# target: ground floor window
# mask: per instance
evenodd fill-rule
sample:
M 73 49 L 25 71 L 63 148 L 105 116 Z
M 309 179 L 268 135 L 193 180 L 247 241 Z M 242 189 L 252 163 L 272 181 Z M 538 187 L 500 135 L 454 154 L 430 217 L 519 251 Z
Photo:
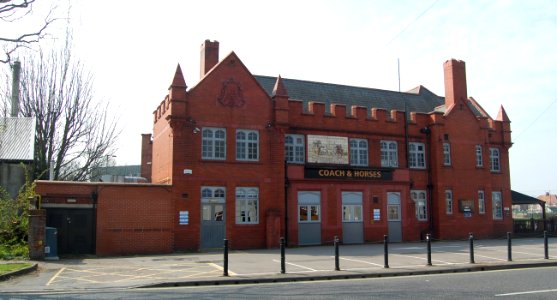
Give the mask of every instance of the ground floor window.
M 236 190 L 236 224 L 258 224 L 258 212 L 259 192 L 258 188 L 251 188 L 238 187 Z
M 415 204 L 416 216 L 417 219 L 421 221 L 426 221 L 427 219 L 427 208 L 426 191 L 422 190 L 411 190 L 411 197 Z
M 493 215 L 493 219 L 497 219 L 498 220 L 503 218 L 503 212 L 502 201 L 501 192 L 492 192 L 492 203 Z
M 362 220 L 362 206 L 360 205 L 343 205 L 343 219 L 342 217 L 343 222 L 361 222 Z
M 299 216 L 299 222 L 319 222 L 320 220 L 320 205 L 300 205 L 298 206 Z
M 484 192 L 483 190 L 479 190 L 478 193 L 478 209 L 480 214 L 485 214 L 485 199 Z

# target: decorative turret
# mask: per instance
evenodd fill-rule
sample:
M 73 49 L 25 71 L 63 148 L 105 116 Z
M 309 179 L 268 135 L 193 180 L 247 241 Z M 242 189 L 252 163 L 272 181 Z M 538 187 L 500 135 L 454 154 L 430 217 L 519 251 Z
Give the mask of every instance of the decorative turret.
M 171 100 L 185 100 L 185 95 L 187 87 L 186 83 L 184 79 L 182 71 L 180 66 L 178 63 L 172 83 L 169 88 L 169 96 Z
M 272 93 L 272 97 L 274 101 L 275 107 L 275 125 L 288 125 L 289 121 L 289 113 L 288 92 L 284 84 L 284 81 L 279 74 L 275 83 Z

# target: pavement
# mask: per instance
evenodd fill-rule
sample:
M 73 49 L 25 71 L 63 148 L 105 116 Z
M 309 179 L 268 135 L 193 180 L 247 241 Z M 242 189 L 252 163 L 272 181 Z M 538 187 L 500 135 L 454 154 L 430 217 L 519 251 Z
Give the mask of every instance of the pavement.
M 473 246 L 473 257 L 471 257 L 469 241 L 439 241 L 431 243 L 431 265 L 428 265 L 427 242 L 407 243 L 393 243 L 388 245 L 388 253 L 386 262 L 383 244 L 339 245 L 338 268 L 335 259 L 335 249 L 333 245 L 322 246 L 285 248 L 284 273 L 282 273 L 280 249 L 230 250 L 228 257 L 228 276 L 224 276 L 225 270 L 224 255 L 222 249 L 210 252 L 180 253 L 156 255 L 117 257 L 94 257 L 66 258 L 54 261 L 38 261 L 36 270 L 24 275 L 16 276 L 0 282 L 0 291 L 8 293 L 20 293 L 59 291 L 82 289 L 139 288 L 185 286 L 325 280 L 398 276 L 481 271 L 552 266 L 557 266 L 557 239 L 551 237 L 548 241 L 548 257 L 546 258 L 543 238 L 512 239 L 511 258 L 509 262 L 507 240 L 475 240 Z

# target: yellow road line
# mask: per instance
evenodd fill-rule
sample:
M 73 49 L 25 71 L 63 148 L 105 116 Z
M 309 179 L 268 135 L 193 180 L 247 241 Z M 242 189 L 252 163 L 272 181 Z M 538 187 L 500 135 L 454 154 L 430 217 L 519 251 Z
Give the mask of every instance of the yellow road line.
M 46 286 L 48 286 L 62 273 L 65 269 L 65 267 L 61 268 L 47 283 Z

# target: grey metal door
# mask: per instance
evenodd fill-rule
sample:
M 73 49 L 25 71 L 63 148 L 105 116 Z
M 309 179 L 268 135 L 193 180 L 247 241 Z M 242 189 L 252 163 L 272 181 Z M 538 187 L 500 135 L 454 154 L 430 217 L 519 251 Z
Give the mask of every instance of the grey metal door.
M 225 203 L 225 195 L 224 188 L 207 187 L 202 189 L 201 210 L 201 243 L 200 248 L 205 249 L 222 247 L 225 236 L 225 220 L 226 216 Z
M 388 192 L 387 195 L 387 210 L 388 228 L 389 242 L 402 242 L 402 235 L 401 212 L 401 202 L 400 193 L 396 192 Z
M 345 244 L 356 244 L 364 242 L 363 221 L 362 192 L 342 192 L 342 220 L 343 238 L 342 242 Z
M 320 192 L 298 192 L 298 245 L 317 245 L 321 244 L 321 217 Z

